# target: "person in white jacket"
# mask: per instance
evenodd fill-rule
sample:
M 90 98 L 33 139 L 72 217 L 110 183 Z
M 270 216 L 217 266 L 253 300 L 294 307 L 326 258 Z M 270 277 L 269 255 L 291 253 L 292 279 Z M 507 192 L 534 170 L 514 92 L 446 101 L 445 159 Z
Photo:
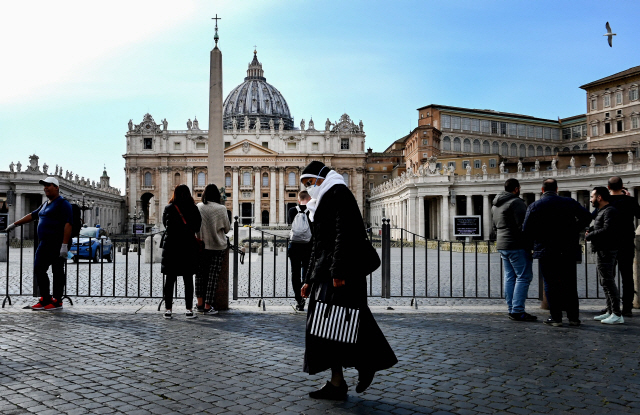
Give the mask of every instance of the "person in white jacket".
M 215 293 L 222 267 L 223 257 L 227 247 L 227 239 L 226 234 L 231 230 L 226 207 L 221 202 L 221 196 L 216 184 L 208 184 L 203 193 L 202 202 L 197 204 L 202 218 L 202 224 L 197 235 L 203 241 L 205 246 L 200 255 L 195 287 L 198 311 L 205 315 L 217 313 L 214 304 Z

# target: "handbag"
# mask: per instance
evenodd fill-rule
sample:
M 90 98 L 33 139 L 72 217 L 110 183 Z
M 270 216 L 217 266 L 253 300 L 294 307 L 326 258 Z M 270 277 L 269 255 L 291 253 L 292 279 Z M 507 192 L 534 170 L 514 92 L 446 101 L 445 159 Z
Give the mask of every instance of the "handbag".
M 203 252 L 205 248 L 205 246 L 204 241 L 203 241 L 194 234 L 194 238 L 196 242 L 196 244 L 198 248 L 198 252 Z M 187 223 L 183 215 L 177 205 L 174 204 L 174 206 L 178 212 L 184 224 L 187 225 Z
M 367 237 L 365 235 L 364 245 L 365 243 L 364 252 L 364 259 L 363 264 L 364 276 L 372 273 L 380 267 L 381 261 L 379 255 Z
M 360 309 L 356 308 L 351 308 L 335 304 L 333 293 L 330 299 L 316 300 L 314 309 L 309 318 L 310 326 L 309 334 L 316 337 L 340 343 L 355 344 L 358 338 L 358 332 L 360 321 Z

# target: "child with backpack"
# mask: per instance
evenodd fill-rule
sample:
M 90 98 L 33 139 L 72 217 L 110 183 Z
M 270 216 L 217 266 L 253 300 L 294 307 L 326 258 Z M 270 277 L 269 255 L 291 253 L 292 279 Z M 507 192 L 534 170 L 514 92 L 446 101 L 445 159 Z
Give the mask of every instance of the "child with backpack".
M 293 290 L 297 304 L 294 309 L 301 312 L 304 311 L 305 301 L 301 295 L 301 289 L 309 262 L 311 251 L 311 240 L 312 236 L 306 206 L 307 202 L 311 199 L 309 195 L 306 191 L 300 191 L 298 195 L 298 201 L 299 205 L 289 209 L 289 222 L 291 223 L 290 240 L 288 254 L 291 265 L 291 274 Z

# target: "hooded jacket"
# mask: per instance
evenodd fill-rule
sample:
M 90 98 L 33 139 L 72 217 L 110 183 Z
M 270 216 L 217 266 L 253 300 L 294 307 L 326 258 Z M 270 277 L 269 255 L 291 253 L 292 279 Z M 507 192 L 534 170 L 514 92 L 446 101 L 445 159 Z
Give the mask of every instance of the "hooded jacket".
M 594 226 L 589 228 L 589 232 L 585 238 L 588 241 L 592 242 L 592 249 L 594 252 L 605 251 L 614 251 L 618 249 L 618 243 L 622 233 L 621 220 L 619 211 L 610 203 L 597 211 L 597 214 L 594 220 Z
M 497 250 L 508 250 L 525 249 L 526 245 L 522 229 L 523 224 L 527 208 L 525 202 L 513 193 L 504 191 L 495 196 L 493 203 L 492 211 L 493 221 L 493 227 L 497 234 Z

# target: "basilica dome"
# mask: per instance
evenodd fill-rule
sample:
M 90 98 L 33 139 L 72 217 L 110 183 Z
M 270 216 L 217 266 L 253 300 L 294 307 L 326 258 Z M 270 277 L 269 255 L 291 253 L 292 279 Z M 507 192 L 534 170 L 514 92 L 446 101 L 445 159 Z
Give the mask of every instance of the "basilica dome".
M 226 98 L 223 105 L 223 129 L 233 129 L 233 122 L 235 118 L 237 130 L 245 128 L 245 123 L 248 118 L 249 129 L 255 129 L 255 122 L 260 119 L 260 129 L 269 131 L 271 119 L 276 130 L 280 129 L 280 120 L 282 119 L 284 130 L 293 130 L 293 122 L 287 102 L 279 91 L 266 81 L 261 63 L 257 60 L 257 53 L 254 49 L 254 56 L 252 62 L 248 65 L 247 76 L 242 83 L 232 90 Z

